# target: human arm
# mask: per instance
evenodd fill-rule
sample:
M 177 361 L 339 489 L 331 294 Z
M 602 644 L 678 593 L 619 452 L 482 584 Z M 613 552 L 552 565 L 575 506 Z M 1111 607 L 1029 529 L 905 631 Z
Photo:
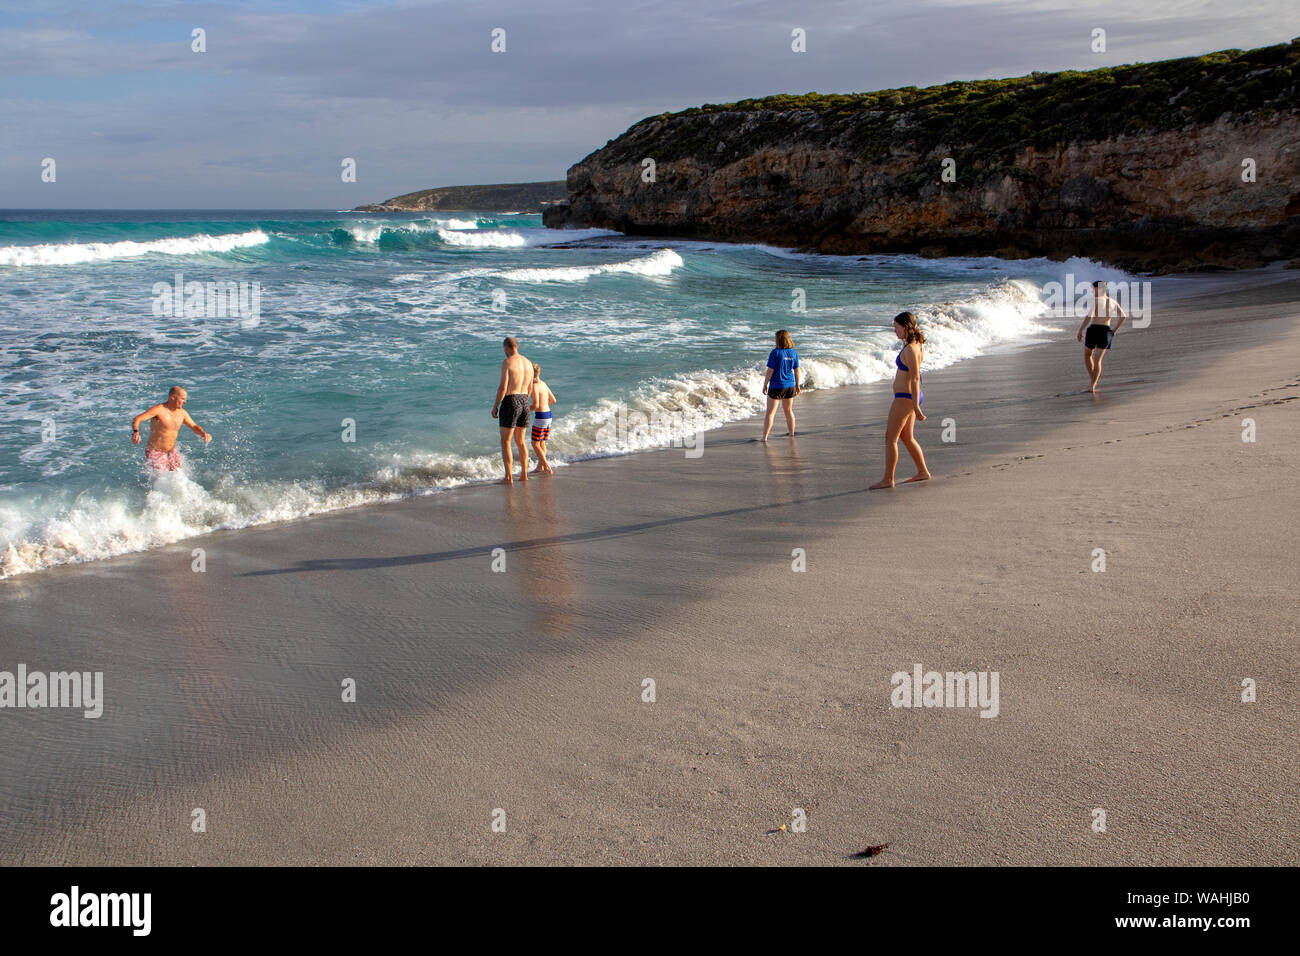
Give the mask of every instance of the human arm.
M 778 350 L 774 349 L 770 353 L 767 361 L 762 393 L 767 395 L 770 382 L 775 372 L 779 366 L 779 359 Z
M 508 379 L 507 363 L 503 360 L 501 366 L 501 372 L 500 381 L 495 398 L 491 413 L 494 418 L 498 416 L 499 407 L 505 395 Z
M 1117 331 L 1129 317 L 1118 303 L 1115 303 L 1115 310 L 1118 316 L 1118 320 L 1113 327 L 1113 331 Z
M 1096 314 L 1097 304 L 1095 294 L 1093 300 L 1089 307 L 1077 332 L 1076 339 L 1082 343 L 1086 328 L 1093 320 Z
M 211 441 L 212 436 L 194 422 L 188 412 L 184 412 L 184 423 L 188 426 L 207 443 Z
M 907 373 L 908 391 L 912 397 L 913 408 L 918 421 L 923 421 L 927 418 L 922 411 L 920 403 L 921 393 L 920 387 L 922 355 L 916 345 L 909 343 L 904 349 L 912 351 L 906 363 L 909 367 Z
M 131 439 L 134 444 L 139 444 L 141 440 L 139 432 L 140 425 L 156 416 L 162 407 L 161 405 L 155 405 L 146 411 L 134 417 L 132 421 L 132 434 Z

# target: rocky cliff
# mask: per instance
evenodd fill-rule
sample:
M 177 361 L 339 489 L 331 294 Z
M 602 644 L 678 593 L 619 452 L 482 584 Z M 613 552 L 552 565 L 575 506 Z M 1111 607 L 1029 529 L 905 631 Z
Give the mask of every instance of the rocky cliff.
M 567 203 L 544 211 L 544 224 L 606 227 L 634 234 L 767 242 L 832 253 L 996 254 L 1006 257 L 1082 255 L 1142 271 L 1251 266 L 1300 255 L 1300 44 L 1291 44 L 1128 66 L 845 95 L 777 96 L 648 117 L 572 167 L 567 174 Z
M 379 203 L 359 206 L 353 211 L 372 212 L 449 211 L 510 212 L 536 213 L 565 199 L 565 181 L 541 182 L 441 187 L 422 190 L 389 199 Z

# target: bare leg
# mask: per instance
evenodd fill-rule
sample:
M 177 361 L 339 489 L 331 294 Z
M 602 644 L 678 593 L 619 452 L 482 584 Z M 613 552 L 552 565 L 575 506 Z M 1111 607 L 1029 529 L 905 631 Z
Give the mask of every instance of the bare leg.
M 910 400 L 896 398 L 891 405 L 887 424 L 885 476 L 881 481 L 871 486 L 869 490 L 876 490 L 894 487 L 894 474 L 898 459 L 897 443 L 906 419 L 910 414 L 911 404 Z
M 768 396 L 767 402 L 762 440 L 765 443 L 768 439 L 768 435 L 772 427 L 777 400 Z
M 792 437 L 795 433 L 795 418 L 792 405 L 793 399 L 783 399 L 781 402 L 788 428 L 788 434 Z
M 517 449 L 520 462 L 520 481 L 528 481 L 528 457 L 525 444 L 525 428 L 513 428 L 514 436 L 514 443 Z
M 1102 369 L 1102 361 L 1105 353 L 1104 350 L 1096 350 L 1095 353 L 1094 367 L 1091 376 L 1090 392 L 1095 393 Z
M 1089 391 L 1095 391 L 1096 376 L 1094 370 L 1093 357 L 1093 353 L 1091 349 L 1085 348 L 1084 356 L 1086 369 L 1088 373 L 1090 381 L 1090 386 Z
M 926 466 L 922 449 L 914 436 L 915 413 L 909 412 L 900 435 L 900 439 L 910 455 L 917 469 L 916 475 L 904 481 L 906 483 L 928 480 L 931 476 Z
M 533 451 L 538 463 L 534 473 L 544 473 L 551 474 L 552 470 L 546 456 L 546 441 L 532 441 Z
M 507 428 L 500 428 L 502 457 L 504 465 L 505 476 L 501 483 L 508 485 L 513 484 L 512 473 L 512 457 L 510 445 L 511 435 L 511 429 Z

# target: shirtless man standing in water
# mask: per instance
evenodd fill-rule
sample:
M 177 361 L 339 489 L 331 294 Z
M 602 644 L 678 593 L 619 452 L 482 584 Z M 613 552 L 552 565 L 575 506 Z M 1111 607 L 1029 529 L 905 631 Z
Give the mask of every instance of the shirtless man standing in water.
M 528 481 L 528 459 L 525 443 L 525 434 L 528 424 L 531 394 L 534 376 L 532 363 L 519 353 L 517 339 L 508 336 L 504 341 L 503 348 L 506 356 L 501 365 L 501 377 L 492 411 L 493 417 L 498 418 L 505 475 L 502 484 L 512 485 L 512 458 L 510 444 L 512 439 L 518 450 L 521 468 L 520 481 Z
M 141 440 L 139 429 L 143 422 L 152 420 L 150 434 L 146 447 L 146 462 L 158 471 L 173 471 L 182 469 L 183 463 L 175 445 L 180 426 L 187 425 L 207 443 L 211 441 L 212 436 L 195 423 L 183 407 L 187 400 L 186 390 L 179 386 L 173 386 L 165 403 L 156 405 L 135 417 L 132 422 L 132 443 L 139 444 Z

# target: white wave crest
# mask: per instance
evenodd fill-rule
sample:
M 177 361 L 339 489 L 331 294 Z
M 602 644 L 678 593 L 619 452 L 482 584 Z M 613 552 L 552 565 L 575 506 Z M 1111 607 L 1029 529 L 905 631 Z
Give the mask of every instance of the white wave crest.
M 929 372 L 980 354 L 992 345 L 1018 340 L 1049 330 L 1035 320 L 1048 315 L 1048 310 L 1034 284 L 1023 280 L 1007 280 L 970 299 L 912 308 L 926 337 L 925 370 Z M 895 369 L 893 361 L 900 344 L 891 330 L 880 330 L 862 347 L 844 349 L 834 354 L 819 353 L 800 360 L 809 388 L 828 388 L 851 384 L 864 384 L 893 376 Z
M 32 503 L 24 507 L 0 507 L 0 540 L 5 544 L 0 556 L 0 579 L 62 564 L 86 562 L 155 548 L 208 532 L 287 520 L 380 500 L 385 496 L 374 488 L 343 488 L 331 491 L 313 482 L 248 484 L 223 478 L 211 492 L 181 471 L 157 475 L 141 506 L 130 491 L 110 493 L 101 498 L 81 494 L 70 506 L 49 508 Z
M 347 228 L 354 241 L 369 243 L 377 242 L 385 230 L 383 224 L 375 224 L 355 223 Z
M 403 222 L 376 220 L 358 220 L 347 227 L 347 231 L 352 237 L 354 241 L 368 243 L 378 242 L 384 234 L 407 233 L 440 233 L 445 229 L 474 231 L 478 228 L 478 220 L 447 218 L 428 218 Z
M 567 282 L 584 281 L 596 275 L 621 273 L 657 277 L 667 276 L 675 269 L 684 265 L 681 255 L 671 249 L 661 249 L 648 256 L 632 260 L 591 266 L 559 267 L 505 270 L 495 273 L 497 278 L 525 282 L 563 281 Z
M 623 403 L 606 401 L 558 420 L 551 444 L 553 457 L 559 461 L 606 456 L 693 441 L 698 433 L 753 416 L 763 408 L 761 366 L 724 371 L 700 370 L 677 378 L 652 381 L 639 388 Z M 1018 340 L 1048 330 L 1035 320 L 1048 313 L 1036 286 L 1026 281 L 1008 280 L 970 299 L 912 308 L 927 338 L 925 368 L 928 373 L 977 354 L 995 344 Z M 878 329 L 863 336 L 862 341 L 834 349 L 810 349 L 801 355 L 802 380 L 807 389 L 823 389 L 890 379 L 895 372 L 894 359 L 900 344 L 891 329 Z
M 242 233 L 223 235 L 199 235 L 181 238 L 167 238 L 140 242 L 128 240 L 103 243 L 54 243 L 34 245 L 0 247 L 0 265 L 30 266 L 37 265 L 65 265 L 133 257 L 152 254 L 171 255 L 186 255 L 226 251 L 259 245 L 269 241 L 269 236 L 260 229 Z
M 500 249 L 517 248 L 573 242 L 596 237 L 621 235 L 610 230 L 598 229 L 567 230 L 563 229 L 533 228 L 523 229 L 503 228 L 476 229 L 459 232 L 455 226 L 440 227 L 436 230 L 441 240 L 449 245 L 467 248 Z
M 482 248 L 518 248 L 530 245 L 529 239 L 520 232 L 510 229 L 502 229 L 459 231 L 440 227 L 437 231 L 440 240 L 449 245 Z

